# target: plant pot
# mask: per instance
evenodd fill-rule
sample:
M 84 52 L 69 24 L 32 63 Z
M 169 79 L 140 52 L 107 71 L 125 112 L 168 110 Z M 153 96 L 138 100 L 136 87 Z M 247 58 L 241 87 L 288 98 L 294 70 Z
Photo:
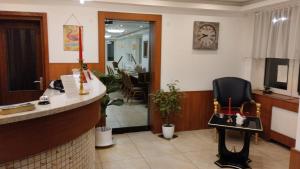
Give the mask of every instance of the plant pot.
M 108 127 L 97 127 L 96 129 L 95 146 L 98 147 L 104 147 L 113 145 L 112 136 L 112 129 Z
M 162 129 L 164 138 L 169 139 L 173 138 L 175 127 L 175 125 L 171 124 L 164 124 L 163 126 L 162 124 Z

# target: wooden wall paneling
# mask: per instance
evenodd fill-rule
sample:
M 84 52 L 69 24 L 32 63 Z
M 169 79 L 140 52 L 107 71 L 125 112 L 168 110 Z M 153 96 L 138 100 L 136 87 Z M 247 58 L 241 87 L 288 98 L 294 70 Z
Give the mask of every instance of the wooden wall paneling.
M 207 124 L 213 112 L 213 98 L 212 91 L 191 91 L 187 92 L 183 92 L 182 109 L 181 113 L 175 116 L 170 119 L 174 122 L 176 131 L 182 131 L 191 130 L 204 129 L 209 128 Z M 155 122 L 153 128 L 153 132 L 157 133 L 161 132 L 161 128 L 162 122 L 159 114 L 156 107 L 156 109 L 155 109 L 154 107 L 155 112 L 153 117 L 157 119 L 154 119 Z
M 289 147 L 294 147 L 295 145 L 296 140 L 281 134 L 281 133 L 276 132 L 271 130 L 270 132 L 270 136 L 272 139 L 276 139 L 276 141 Z
M 78 137 L 92 128 L 96 125 L 100 118 L 100 101 L 96 101 L 88 105 L 64 112 L 53 115 L 43 117 L 9 124 L 5 125 L 0 125 L 0 163 L 14 160 L 23 158 L 55 147 L 66 143 Z
M 272 139 L 287 146 L 292 147 L 293 147 L 295 143 L 294 139 L 271 130 L 272 109 L 272 107 L 276 107 L 288 110 L 294 112 L 298 113 L 298 109 L 299 103 L 298 99 L 288 96 L 277 94 L 269 94 L 271 95 L 266 94 L 266 95 L 261 92 L 263 91 L 254 91 L 254 95 L 255 101 L 261 103 L 262 107 L 261 108 L 261 118 L 264 129 L 263 136 L 266 140 L 268 140 Z
M 271 118 L 272 106 L 270 100 L 267 98 L 259 95 L 255 95 L 255 100 L 257 103 L 261 103 L 261 119 L 263 127 L 263 138 L 267 140 L 270 140 L 270 134 L 271 122 Z
M 300 167 L 300 151 L 297 150 L 293 148 L 292 150 L 291 148 L 290 159 L 289 169 L 299 169 Z

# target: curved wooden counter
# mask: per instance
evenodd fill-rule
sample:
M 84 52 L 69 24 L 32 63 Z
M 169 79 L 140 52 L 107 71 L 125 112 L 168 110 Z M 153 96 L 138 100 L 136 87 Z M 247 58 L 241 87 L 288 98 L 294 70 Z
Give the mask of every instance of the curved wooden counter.
M 66 94 L 53 95 L 50 98 L 51 105 L 43 106 L 36 105 L 36 110 L 28 112 L 2 116 L 0 116 L 0 164 L 3 163 L 15 160 L 20 160 L 24 158 L 50 149 L 66 143 L 77 138 L 92 129 L 100 119 L 100 98 L 105 94 L 106 88 L 94 75 L 93 80 L 89 81 L 90 94 L 88 95 L 71 97 Z M 69 86 L 64 84 L 65 88 Z

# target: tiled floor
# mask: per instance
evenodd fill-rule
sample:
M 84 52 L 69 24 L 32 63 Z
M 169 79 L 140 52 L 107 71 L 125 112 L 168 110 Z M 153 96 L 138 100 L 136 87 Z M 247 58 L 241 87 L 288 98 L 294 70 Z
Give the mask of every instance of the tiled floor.
M 219 169 L 214 163 L 217 159 L 217 144 L 214 140 L 214 130 L 210 129 L 208 130 L 198 130 L 178 133 L 179 137 L 170 141 L 164 140 L 149 132 L 143 132 L 118 135 L 114 135 L 114 139 L 116 143 L 114 147 L 103 149 L 96 149 L 96 169 Z M 260 141 L 258 145 L 251 144 L 250 151 L 251 165 L 253 169 L 288 169 L 289 157 L 289 150 L 276 144 L 263 141 Z M 231 134 L 228 140 L 230 140 L 227 145 L 228 149 L 232 149 L 235 145 L 237 150 L 241 148 L 242 144 L 240 134 L 238 133 L 233 135 Z
M 134 100 L 129 103 L 126 102 L 126 99 L 125 102 L 122 106 L 115 106 L 113 105 L 108 107 L 106 111 L 107 113 L 107 119 L 106 117 L 107 126 L 113 128 L 129 127 L 136 126 L 143 126 L 147 125 L 148 121 L 148 110 L 145 104 L 142 104 L 141 101 L 135 100 Z M 120 92 L 110 93 L 111 98 L 123 98 L 123 96 Z

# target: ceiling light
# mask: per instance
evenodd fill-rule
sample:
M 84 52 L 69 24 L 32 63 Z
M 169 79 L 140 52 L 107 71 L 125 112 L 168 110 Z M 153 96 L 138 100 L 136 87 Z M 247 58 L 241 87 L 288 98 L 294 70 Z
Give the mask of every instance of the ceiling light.
M 122 23 L 120 26 L 121 27 L 123 27 Z
M 85 2 L 85 0 L 80 0 L 80 4 L 84 4 Z
M 142 28 L 145 26 L 141 25 L 138 27 Z
M 105 38 L 108 39 L 106 38 L 111 38 L 111 35 L 109 34 L 105 34 Z
M 124 29 L 106 29 L 107 32 L 112 33 L 122 33 L 126 30 Z
M 276 23 L 280 21 L 283 21 L 281 22 L 288 20 L 288 18 L 286 17 L 281 17 L 279 18 L 273 18 L 272 22 L 275 24 Z

